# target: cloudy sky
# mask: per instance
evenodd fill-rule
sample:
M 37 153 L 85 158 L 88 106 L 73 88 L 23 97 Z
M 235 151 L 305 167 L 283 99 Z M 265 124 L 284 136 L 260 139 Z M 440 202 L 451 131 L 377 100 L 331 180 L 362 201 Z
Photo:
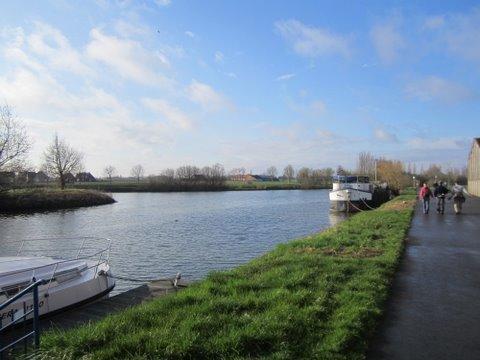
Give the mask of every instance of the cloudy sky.
M 0 101 L 14 107 L 17 115 L 26 123 L 34 143 L 30 160 L 33 165 L 40 165 L 42 151 L 56 132 L 85 154 L 86 168 L 99 176 L 110 163 L 126 176 L 132 166 L 140 162 L 150 174 L 185 164 L 206 165 L 219 162 L 229 168 L 242 166 L 259 173 L 272 164 L 282 169 L 288 162 L 297 167 L 354 166 L 357 152 L 365 151 L 418 164 L 441 163 L 446 166 L 464 166 L 472 138 L 480 135 L 480 7 L 469 1 L 394 2 L 380 1 L 182 1 L 178 0 L 136 1 L 52 1 L 13 1 L 0 3 Z

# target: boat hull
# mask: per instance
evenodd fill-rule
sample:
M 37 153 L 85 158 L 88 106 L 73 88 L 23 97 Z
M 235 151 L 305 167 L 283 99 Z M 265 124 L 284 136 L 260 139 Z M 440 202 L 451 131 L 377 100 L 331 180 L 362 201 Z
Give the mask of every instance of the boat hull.
M 53 314 L 105 296 L 114 288 L 115 282 L 110 275 L 108 264 L 102 264 L 95 268 L 91 268 L 84 272 L 78 277 L 59 283 L 55 282 L 51 282 L 39 287 L 39 316 L 45 316 Z M 30 292 L 1 311 L 0 316 L 2 327 L 22 317 L 27 312 L 33 308 L 33 296 Z M 34 314 L 29 314 L 26 318 L 27 320 L 32 318 Z M 0 303 L 7 299 L 3 296 Z

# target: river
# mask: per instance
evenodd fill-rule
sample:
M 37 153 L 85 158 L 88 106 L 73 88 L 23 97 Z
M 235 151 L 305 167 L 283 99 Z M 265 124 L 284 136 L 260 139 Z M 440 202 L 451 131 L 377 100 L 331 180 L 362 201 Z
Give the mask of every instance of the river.
M 157 278 L 174 276 L 179 271 L 185 279 L 195 280 L 202 278 L 210 271 L 230 268 L 243 263 L 272 249 L 276 244 L 320 231 L 342 220 L 343 216 L 329 213 L 328 190 L 287 190 L 281 191 L 248 191 L 169 193 L 113 193 L 117 203 L 110 205 L 61 211 L 10 216 L 0 216 L 0 248 L 7 249 L 7 243 L 33 237 L 45 237 L 49 238 L 85 236 L 107 237 L 112 240 L 110 263 L 115 274 L 135 278 Z M 114 293 L 120 292 L 132 287 L 134 283 L 119 279 Z

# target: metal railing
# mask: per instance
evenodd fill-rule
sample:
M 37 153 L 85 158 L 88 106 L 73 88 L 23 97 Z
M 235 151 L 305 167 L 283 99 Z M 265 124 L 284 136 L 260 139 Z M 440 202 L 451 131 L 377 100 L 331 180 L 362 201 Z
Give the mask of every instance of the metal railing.
M 11 322 L 4 326 L 2 326 L 2 320 L 0 317 L 0 338 L 1 340 L 5 331 L 22 319 L 25 323 L 27 316 L 33 313 L 33 327 L 32 331 L 26 333 L 19 338 L 5 345 L 0 342 L 0 358 L 2 360 L 7 351 L 23 341 L 24 343 L 24 350 L 27 351 L 28 341 L 29 337 L 33 337 L 33 343 L 36 348 L 38 348 L 40 344 L 39 308 L 39 294 L 38 287 L 47 283 L 45 280 L 36 280 L 33 278 L 31 284 L 21 291 L 0 305 L 0 311 L 4 309 L 27 294 L 31 292 L 33 293 L 33 305 L 31 309 L 27 311 L 27 307 L 25 301 L 23 304 L 23 314 L 14 318 Z

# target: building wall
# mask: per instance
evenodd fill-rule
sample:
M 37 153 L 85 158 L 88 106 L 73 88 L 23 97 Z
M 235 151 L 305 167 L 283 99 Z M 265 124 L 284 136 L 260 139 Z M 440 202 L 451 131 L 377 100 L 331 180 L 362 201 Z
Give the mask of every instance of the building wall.
M 467 170 L 468 172 L 468 189 L 469 193 L 480 197 L 480 149 L 479 140 L 475 138 L 470 152 Z

